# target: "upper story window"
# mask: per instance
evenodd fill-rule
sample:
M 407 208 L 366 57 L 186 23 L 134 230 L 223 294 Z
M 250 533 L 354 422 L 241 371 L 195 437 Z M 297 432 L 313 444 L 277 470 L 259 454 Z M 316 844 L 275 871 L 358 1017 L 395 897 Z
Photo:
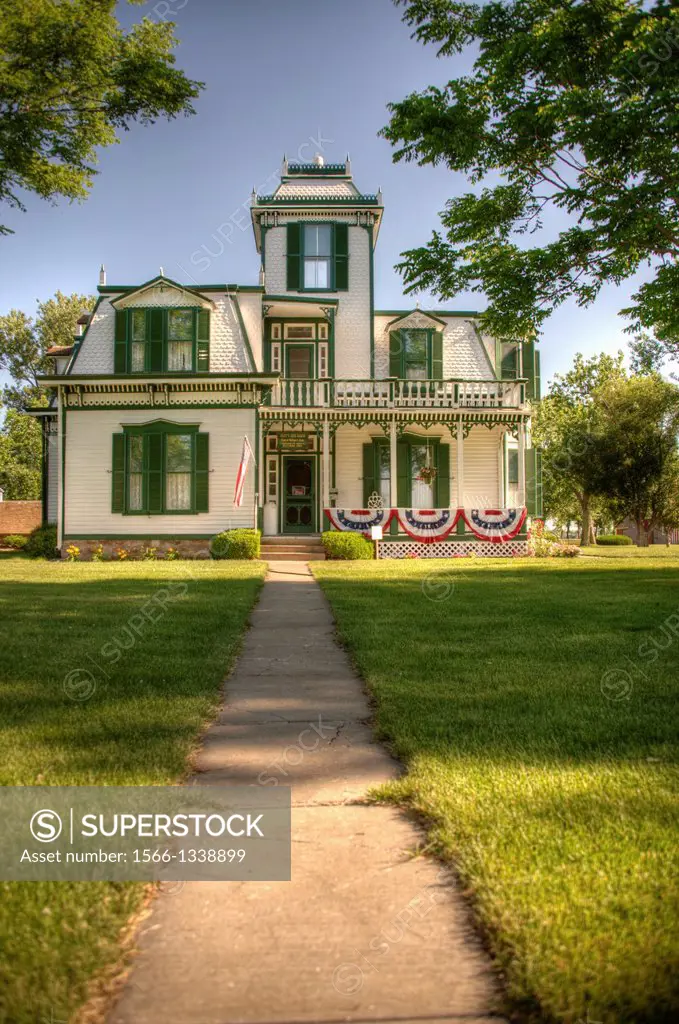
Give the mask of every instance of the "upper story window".
M 402 329 L 390 332 L 390 353 L 389 376 L 407 380 L 439 380 L 443 378 L 443 336 L 441 332 L 425 329 Z
M 209 349 L 210 317 L 209 310 L 194 308 L 148 308 L 137 307 L 124 310 L 116 310 L 114 361 L 114 372 L 119 373 L 154 373 L 165 372 L 188 373 L 209 370 Z
M 304 289 L 319 289 L 326 290 L 331 287 L 332 225 L 304 225 L 303 266 Z
M 289 223 L 287 227 L 287 291 L 335 291 L 348 290 L 349 284 L 348 276 L 349 270 L 348 225 L 341 223 Z
M 518 344 L 514 343 L 501 343 L 501 379 L 506 380 L 512 380 L 519 379 L 521 375 L 520 362 L 520 349 Z

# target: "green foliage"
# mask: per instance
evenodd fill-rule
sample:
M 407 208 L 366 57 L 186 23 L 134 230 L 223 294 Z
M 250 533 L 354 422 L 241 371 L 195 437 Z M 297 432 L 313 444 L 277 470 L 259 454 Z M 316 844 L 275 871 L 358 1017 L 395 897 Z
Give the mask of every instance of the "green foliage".
M 435 232 L 427 246 L 407 251 L 400 266 L 409 292 L 431 289 L 445 299 L 467 290 L 487 295 L 486 327 L 493 335 L 511 340 L 533 336 L 557 307 L 570 298 L 589 306 L 607 282 L 618 284 L 650 266 L 651 278 L 633 295 L 634 304 L 623 311 L 634 334 L 651 330 L 668 351 L 679 351 L 679 223 L 676 217 L 679 83 L 679 8 L 665 0 L 586 0 L 493 0 L 484 4 L 468 0 L 405 0 L 405 18 L 421 42 L 436 44 L 443 58 L 469 51 L 473 61 L 471 72 L 390 105 L 391 121 L 382 133 L 395 147 L 394 159 L 444 165 L 465 176 L 476 189 L 449 201 L 441 217 L 443 232 Z M 547 219 L 564 227 L 550 231 Z
M 633 544 L 632 540 L 629 536 L 616 534 L 612 534 L 608 535 L 599 535 L 596 539 L 596 544 L 604 546 L 628 546 Z
M 78 319 L 83 312 L 91 311 L 95 301 L 94 297 L 76 294 L 66 295 L 57 290 L 54 297 L 38 303 L 34 317 L 13 308 L 8 314 L 0 316 L 0 369 L 5 370 L 12 379 L 12 385 L 4 387 L 3 400 L 9 407 L 19 410 L 28 405 L 47 405 L 46 393 L 39 383 L 37 375 L 54 372 L 54 360 L 44 353 L 53 346 L 69 346 L 73 344 Z
M 41 475 L 42 443 L 40 423 L 34 418 L 11 409 L 7 412 L 0 431 L 0 485 L 4 490 L 6 500 L 38 500 L 41 494 Z
M 585 545 L 591 541 L 592 517 L 601 513 L 606 503 L 607 469 L 597 441 L 600 417 L 597 395 L 607 381 L 624 379 L 623 354 L 618 352 L 617 358 L 604 354 L 585 360 L 581 354 L 576 355 L 572 369 L 565 374 L 555 376 L 548 394 L 537 406 L 533 426 L 534 440 L 543 450 L 544 513 L 547 518 L 554 518 L 560 523 L 578 522 L 581 527 L 581 540 Z
M 175 67 L 172 51 L 176 44 L 173 23 L 146 19 L 124 31 L 114 15 L 117 0 L 4 0 L 0 31 L 0 168 L 0 201 L 24 210 L 21 193 L 27 190 L 53 202 L 56 196 L 84 200 L 92 183 L 98 149 L 116 143 L 119 131 L 128 129 L 135 120 L 148 125 L 162 116 L 169 118 L 194 112 L 191 100 L 197 97 L 203 84 L 189 79 Z
M 210 542 L 210 552 L 213 559 L 258 559 L 260 555 L 261 535 L 260 531 L 249 529 L 232 529 L 216 535 Z
M 21 550 L 26 546 L 28 539 L 27 535 L 17 534 L 10 534 L 5 536 L 1 539 L 1 543 L 5 546 L 17 550 Z
M 55 526 L 49 525 L 43 525 L 34 529 L 29 536 L 24 549 L 31 557 L 53 559 L 60 557 L 57 547 L 57 531 Z
M 144 552 L 143 550 L 142 560 L 147 561 L 157 561 L 157 548 L 153 547 L 145 547 Z
M 327 558 L 333 560 L 370 560 L 374 558 L 373 546 L 371 542 L 359 534 L 335 531 L 327 531 L 322 534 L 322 541 Z

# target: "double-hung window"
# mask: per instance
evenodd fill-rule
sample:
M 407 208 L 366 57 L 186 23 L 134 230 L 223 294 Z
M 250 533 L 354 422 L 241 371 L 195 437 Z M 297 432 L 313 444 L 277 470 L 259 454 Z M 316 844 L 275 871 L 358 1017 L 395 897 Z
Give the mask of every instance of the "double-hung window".
M 427 329 L 399 329 L 391 332 L 389 338 L 390 343 L 389 354 L 389 376 L 403 380 L 443 380 L 443 336 L 441 332 Z
M 114 372 L 119 373 L 187 373 L 209 371 L 210 310 L 199 308 L 149 308 L 135 307 L 116 311 L 115 321 Z
M 304 288 L 325 290 L 331 287 L 332 225 L 306 224 L 304 229 L 303 267 L 304 271 Z
M 287 291 L 343 291 L 349 288 L 349 227 L 348 223 L 306 222 L 291 222 L 286 226 L 287 242 L 286 260 L 287 266 Z
M 209 435 L 198 431 L 196 426 L 167 423 L 156 423 L 143 426 L 131 426 L 113 437 L 112 496 L 112 511 L 127 514 L 190 514 L 208 511 L 209 451 Z

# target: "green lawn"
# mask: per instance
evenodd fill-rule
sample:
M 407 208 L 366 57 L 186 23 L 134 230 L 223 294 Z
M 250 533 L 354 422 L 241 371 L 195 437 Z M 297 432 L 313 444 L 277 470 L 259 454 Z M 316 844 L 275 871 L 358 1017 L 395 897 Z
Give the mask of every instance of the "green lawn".
M 221 681 L 231 665 L 263 577 L 263 563 L 159 562 L 73 565 L 9 558 L 0 562 L 0 751 L 0 785 L 116 784 L 167 784 L 182 778 L 188 756 L 200 732 L 218 706 Z M 86 997 L 88 980 L 119 958 L 119 931 L 140 906 L 145 887 L 135 884 L 81 883 L 0 883 L 0 1023 L 31 1024 L 45 1020 L 65 1020 Z
M 505 979 L 509 1010 L 519 1016 L 570 1024 L 582 1021 L 663 1023 L 679 1019 L 679 794 L 677 709 L 679 656 L 679 559 L 660 548 L 650 554 L 605 548 L 576 560 L 427 561 L 312 564 L 332 605 L 341 634 L 376 699 L 378 730 L 408 766 L 404 779 L 381 790 L 381 797 L 408 805 L 429 819 L 432 850 L 453 861 Z

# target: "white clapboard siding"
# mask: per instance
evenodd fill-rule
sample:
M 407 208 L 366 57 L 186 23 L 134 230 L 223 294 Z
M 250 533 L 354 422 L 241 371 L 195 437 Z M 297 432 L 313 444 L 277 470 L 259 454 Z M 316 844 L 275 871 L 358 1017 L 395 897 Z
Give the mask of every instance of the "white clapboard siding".
M 66 427 L 66 457 L 65 466 L 66 500 L 64 533 L 68 536 L 129 535 L 157 536 L 210 535 L 233 527 L 252 527 L 254 522 L 255 467 L 251 461 L 245 486 L 243 503 L 240 509 L 232 508 L 236 474 L 241 455 L 243 437 L 246 433 L 254 451 L 255 445 L 255 413 L 248 409 L 229 410 L 196 408 L 153 412 L 149 410 L 132 410 L 68 411 Z M 198 424 L 201 431 L 210 434 L 209 512 L 194 515 L 144 516 L 125 516 L 111 511 L 111 488 L 112 435 L 122 431 L 124 425 L 147 423 L 163 417 L 177 423 Z
M 348 426 L 339 428 L 336 435 L 336 478 L 338 494 L 337 506 L 341 508 L 361 508 L 364 500 L 363 489 L 363 445 L 370 442 L 375 437 L 383 437 L 384 433 L 375 427 L 366 427 L 359 429 Z M 436 437 L 450 446 L 450 464 L 451 476 L 450 487 L 451 501 L 454 501 L 455 489 L 455 475 L 456 441 L 447 428 L 440 427 L 424 430 L 415 426 L 409 429 L 409 433 L 421 435 L 423 439 Z
M 502 504 L 499 482 L 499 462 L 498 449 L 501 442 L 501 432 L 497 429 L 489 430 L 484 425 L 472 428 L 464 443 L 464 465 L 463 469 L 464 487 L 464 508 L 491 508 Z
M 47 521 L 52 524 L 57 523 L 58 507 L 58 446 L 56 433 L 49 433 L 47 443 Z

